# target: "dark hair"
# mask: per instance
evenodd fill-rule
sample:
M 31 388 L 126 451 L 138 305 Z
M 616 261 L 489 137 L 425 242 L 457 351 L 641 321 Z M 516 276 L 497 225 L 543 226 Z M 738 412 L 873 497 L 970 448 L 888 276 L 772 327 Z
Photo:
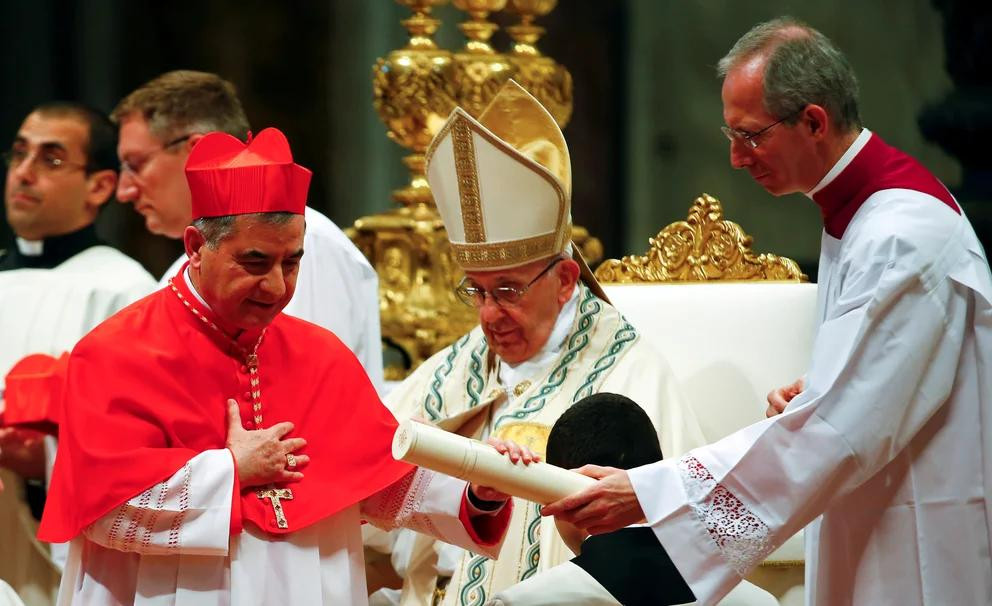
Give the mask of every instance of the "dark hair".
M 112 112 L 112 119 L 118 123 L 131 114 L 138 113 L 147 121 L 150 131 L 163 142 L 192 132 L 203 133 L 219 130 L 244 141 L 249 129 L 249 124 L 233 84 L 212 73 L 187 70 L 177 70 L 162 74 L 139 87 L 122 100 Z
M 567 468 L 576 468 L 586 464 L 628 469 L 662 460 L 663 455 L 655 428 L 647 414 L 641 407 L 627 397 L 611 393 L 596 393 L 584 398 L 570 407 L 556 422 L 552 428 L 547 442 L 546 461 L 551 464 Z
M 83 148 L 86 158 L 86 174 L 104 170 L 110 170 L 117 171 L 119 165 L 116 151 L 117 143 L 117 129 L 106 114 L 88 105 L 76 102 L 60 101 L 53 101 L 35 107 L 31 112 L 40 114 L 44 116 L 76 119 L 88 126 L 88 136 Z

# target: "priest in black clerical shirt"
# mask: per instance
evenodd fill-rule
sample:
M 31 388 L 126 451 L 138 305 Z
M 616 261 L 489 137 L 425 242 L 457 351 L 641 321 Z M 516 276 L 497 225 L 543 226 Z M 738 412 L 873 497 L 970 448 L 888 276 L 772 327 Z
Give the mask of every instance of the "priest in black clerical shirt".
M 43 269 L 52 269 L 78 254 L 92 247 L 103 244 L 97 236 L 94 225 L 90 224 L 78 230 L 62 235 L 56 235 L 37 240 L 29 240 L 14 236 L 6 249 L 0 250 L 0 271 L 26 268 Z
M 106 116 L 85 106 L 68 103 L 50 103 L 37 108 L 27 116 L 4 155 L 6 167 L 5 204 L 6 219 L 15 236 L 0 257 L 0 271 L 23 268 L 52 269 L 85 250 L 99 244 L 93 224 L 102 205 L 110 199 L 116 187 L 116 129 Z
M 137 262 L 98 240 L 94 226 L 99 210 L 112 196 L 117 184 L 116 127 L 102 113 L 80 104 L 59 102 L 38 106 L 26 117 L 3 156 L 7 169 L 5 184 L 5 216 L 14 236 L 7 242 L 0 242 L 0 405 L 8 372 L 20 359 L 32 354 L 45 354 L 56 357 L 70 349 L 88 331 L 121 308 L 156 289 L 155 280 Z M 40 518 L 45 477 L 51 466 L 54 447 L 46 449 L 44 436 L 24 429 L 4 426 L 0 415 L 0 479 L 5 480 L 6 490 L 0 493 L 0 509 L 25 507 L 21 479 L 27 481 L 27 499 L 35 516 Z M 39 555 L 30 540 L 34 530 L 19 516 L 5 516 L 0 528 L 5 550 L 18 556 L 0 559 L 0 576 L 18 591 L 48 594 L 49 564 L 32 560 Z M 52 551 L 56 565 L 60 559 L 58 546 Z

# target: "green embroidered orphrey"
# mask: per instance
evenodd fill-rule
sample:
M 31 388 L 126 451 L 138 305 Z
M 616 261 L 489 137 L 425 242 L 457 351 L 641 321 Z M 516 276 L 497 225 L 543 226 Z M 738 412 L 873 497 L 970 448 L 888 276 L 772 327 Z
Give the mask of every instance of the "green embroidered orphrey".
M 492 411 L 510 396 L 498 381 L 498 362 L 489 350 L 481 328 L 477 328 L 434 356 L 404 383 L 402 393 L 391 393 L 388 400 L 397 404 L 392 408 L 398 417 L 420 416 L 448 430 L 479 439 L 490 433 L 497 436 L 531 436 L 528 445 L 543 455 L 548 431 L 555 421 L 573 403 L 602 389 L 612 376 L 621 382 L 610 388 L 622 394 L 626 385 L 650 380 L 629 371 L 617 372 L 640 339 L 636 330 L 614 308 L 600 300 L 584 285 L 580 283 L 576 316 L 559 356 L 544 372 L 515 387 L 512 402 L 494 419 Z M 552 520 L 542 521 L 538 505 L 517 499 L 515 509 L 499 561 L 495 561 L 469 553 L 464 555 L 447 588 L 444 604 L 482 606 L 494 591 L 537 574 L 542 558 L 550 558 L 549 566 L 568 559 L 571 555 L 558 536 Z

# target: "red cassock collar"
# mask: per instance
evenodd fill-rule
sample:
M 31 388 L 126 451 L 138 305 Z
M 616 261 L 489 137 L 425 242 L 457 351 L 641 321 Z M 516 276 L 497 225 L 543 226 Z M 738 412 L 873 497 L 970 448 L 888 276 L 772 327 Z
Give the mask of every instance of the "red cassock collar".
M 960 208 L 945 186 L 915 159 L 886 143 L 877 134 L 872 134 L 864 146 L 837 176 L 811 196 L 820 209 L 826 232 L 834 238 L 841 238 L 856 212 L 871 195 L 879 191 L 889 189 L 908 189 L 930 195 L 960 214 Z
M 238 399 L 246 427 L 253 417 L 245 363 L 233 345 L 194 315 L 167 286 L 116 314 L 81 340 L 69 359 L 62 411 L 61 439 L 49 495 L 38 536 L 44 541 L 63 542 L 79 534 L 84 528 L 123 503 L 175 474 L 193 457 L 207 450 L 224 448 L 227 433 L 226 400 Z M 303 481 L 278 486 L 292 489 L 293 499 L 281 502 L 289 528 L 279 529 L 270 502 L 257 497 L 255 489 L 242 489 L 235 480 L 230 532 L 239 533 L 245 520 L 269 533 L 284 534 L 298 530 L 336 513 L 385 488 L 414 468 L 392 459 L 390 447 L 397 421 L 381 402 L 357 359 L 332 333 L 281 313 L 268 327 L 257 352 L 264 428 L 288 420 L 296 427 L 289 435 L 306 438 L 307 446 L 299 452 L 310 456 Z M 179 274 L 173 281 L 188 302 L 210 320 L 213 316 L 198 303 Z

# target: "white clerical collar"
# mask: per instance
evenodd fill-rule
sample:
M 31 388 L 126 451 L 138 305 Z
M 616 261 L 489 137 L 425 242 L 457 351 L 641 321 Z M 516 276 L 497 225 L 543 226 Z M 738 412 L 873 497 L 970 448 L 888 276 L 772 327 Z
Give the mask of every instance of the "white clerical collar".
M 211 310 L 210 306 L 209 306 L 198 292 L 191 279 L 189 273 L 189 267 L 188 264 L 183 272 L 183 276 L 189 291 L 193 294 L 197 301 L 201 303 L 207 310 Z
M 509 390 L 525 379 L 529 379 L 545 371 L 559 354 L 570 332 L 577 310 L 580 290 L 577 283 L 570 297 L 563 306 L 559 313 L 554 326 L 546 342 L 540 351 L 527 360 L 516 364 L 501 361 L 499 372 L 499 378 L 502 385 Z
M 16 242 L 19 251 L 21 255 L 34 257 L 41 256 L 44 251 L 44 240 L 32 241 L 17 237 Z
M 866 145 L 872 134 L 867 128 L 863 128 L 859 135 L 840 158 L 814 188 L 804 194 L 811 199 L 817 193 L 833 181 L 850 163 Z

